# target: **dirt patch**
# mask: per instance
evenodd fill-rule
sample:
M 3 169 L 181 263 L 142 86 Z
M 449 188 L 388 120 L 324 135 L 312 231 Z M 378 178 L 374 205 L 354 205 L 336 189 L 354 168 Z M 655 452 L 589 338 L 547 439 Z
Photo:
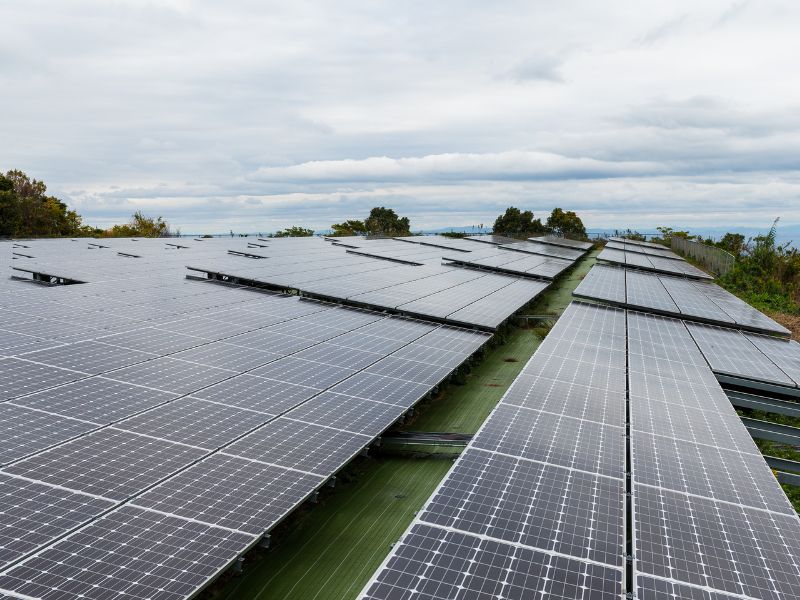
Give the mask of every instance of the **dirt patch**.
M 503 359 L 503 362 L 510 363 L 514 363 L 519 362 L 518 359 L 511 357 L 507 357 Z
M 800 340 L 800 316 L 783 313 L 775 313 L 769 312 L 768 316 L 790 330 L 792 334 L 791 337 L 796 340 Z
M 484 384 L 486 388 L 487 387 L 503 387 L 499 384 L 489 383 L 491 384 Z

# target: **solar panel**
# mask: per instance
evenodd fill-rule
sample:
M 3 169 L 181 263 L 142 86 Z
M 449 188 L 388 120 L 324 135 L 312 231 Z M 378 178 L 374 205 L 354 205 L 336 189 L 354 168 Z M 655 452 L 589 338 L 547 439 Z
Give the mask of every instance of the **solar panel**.
M 402 406 L 348 396 L 330 392 L 324 392 L 284 415 L 289 419 L 322 425 L 342 431 L 375 436 L 390 426 L 402 416 L 406 409 Z
M 248 374 L 242 374 L 197 391 L 193 395 L 199 398 L 260 413 L 272 415 L 278 415 L 290 409 L 318 393 L 317 389 L 311 387 L 273 380 Z
M 0 358 L 0 401 L 6 400 L 39 391 L 86 377 L 83 373 L 63 369 L 14 358 Z
M 691 323 L 686 323 L 689 331 L 711 367 L 716 372 L 795 387 L 795 382 L 758 350 L 741 332 L 731 329 Z
M 205 401 L 197 398 L 188 397 L 179 399 L 135 416 L 116 423 L 115 428 L 156 437 L 209 450 L 214 450 L 245 434 L 271 419 L 271 415 Z
M 104 516 L 52 546 L 43 550 L 0 576 L 0 589 L 40 598 L 53 597 L 54 592 L 64 600 L 113 598 L 123 600 L 158 598 L 162 600 L 181 600 L 188 597 L 223 570 L 240 554 L 257 541 L 253 536 L 131 506 L 125 506 Z
M 121 501 L 153 484 L 202 457 L 206 452 L 200 449 L 110 428 L 105 428 L 5 467 L 6 472 L 82 492 Z
M 45 411 L 56 414 L 102 425 L 106 425 L 168 401 L 177 397 L 177 395 L 149 388 L 115 381 L 101 377 L 91 377 L 13 400 L 15 404 Z
M 491 414 L 472 447 L 588 472 L 620 478 L 624 476 L 625 432 L 622 427 L 611 426 L 580 418 L 530 409 L 503 403 Z
M 410 599 L 447 600 L 460 597 L 487 600 L 497 598 L 580 598 L 598 600 L 617 600 L 622 594 L 622 572 L 614 569 L 454 531 L 418 524 L 413 526 L 380 571 L 365 589 L 363 600 Z
M 208 340 L 194 336 L 166 331 L 151 327 L 146 327 L 123 333 L 119 333 L 98 338 L 99 341 L 116 346 L 162 355 L 175 352 L 208 343 Z
M 330 388 L 330 392 L 366 399 L 370 399 L 397 406 L 409 408 L 430 391 L 430 385 L 367 372 L 361 372 Z
M 625 271 L 621 269 L 596 265 L 587 274 L 573 292 L 573 295 L 577 297 L 594 298 L 611 302 L 623 304 L 626 302 L 626 292 Z
M 90 374 L 97 374 L 142 362 L 154 358 L 156 354 L 118 347 L 94 341 L 84 341 L 25 354 L 24 358 L 36 362 Z
M 3 442 L 0 446 L 0 464 L 5 464 L 49 447 L 86 433 L 96 428 L 95 424 L 15 405 L 8 403 L 0 403 L 0 438 Z
M 356 373 L 357 370 L 314 362 L 293 356 L 288 356 L 252 370 L 249 374 L 285 382 L 301 385 L 319 390 L 328 388 Z
M 295 357 L 311 361 L 354 370 L 360 370 L 374 363 L 383 357 L 384 354 L 339 346 L 332 343 L 322 343 L 302 351 L 295 353 Z
M 251 433 L 224 449 L 224 453 L 319 475 L 328 476 L 332 474 L 370 443 L 372 438 L 368 436 L 337 430 L 323 426 L 299 422 L 283 418 L 279 418 Z
M 57 347 L 64 344 L 60 342 L 33 336 L 28 334 L 0 329 L 0 354 L 14 355 L 37 351 L 49 348 Z M 0 315 L 4 323 L 15 318 L 20 319 L 24 318 L 21 314 L 8 311 L 3 311 Z
M 107 374 L 108 377 L 117 381 L 146 386 L 163 391 L 178 394 L 187 394 L 234 376 L 236 372 L 206 365 L 202 365 L 167 357 L 161 357 L 146 362 L 119 369 Z
M 172 358 L 183 360 L 198 364 L 241 372 L 248 371 L 276 360 L 283 355 L 276 353 L 232 344 L 220 341 L 207 344 L 172 354 Z
M 133 500 L 134 505 L 236 530 L 255 535 L 261 535 L 282 519 L 325 481 L 323 477 L 228 455 L 214 454 L 192 466 Z
M 793 340 L 787 341 L 760 335 L 746 334 L 747 339 L 778 367 L 794 381 L 796 385 L 800 386 L 800 344 Z
M 587 242 L 576 240 L 550 235 L 527 238 L 531 241 L 578 249 L 583 250 L 588 250 L 594 245 L 590 242 Z
M 394 378 L 399 380 L 421 384 L 431 387 L 437 385 L 451 373 L 452 369 L 435 365 L 430 365 L 416 361 L 403 359 L 390 355 L 367 368 L 366 372 Z
M 103 499 L 0 473 L 0 570 L 94 518 L 113 507 L 114 503 Z

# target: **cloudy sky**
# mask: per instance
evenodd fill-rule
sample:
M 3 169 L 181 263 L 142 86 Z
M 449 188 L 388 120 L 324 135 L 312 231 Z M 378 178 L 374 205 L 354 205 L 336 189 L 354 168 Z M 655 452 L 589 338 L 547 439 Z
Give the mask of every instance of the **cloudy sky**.
M 295 224 L 320 229 L 345 218 L 363 218 L 371 206 L 386 205 L 411 218 L 413 228 L 488 224 L 509 204 L 547 213 L 554 206 L 577 210 L 589 227 L 617 227 L 767 225 L 778 215 L 787 224 L 800 223 L 800 4 L 794 0 L 631 2 L 613 1 L 470 1 L 338 2 L 270 1 L 6 0 L 0 4 L 0 169 L 19 168 L 44 181 L 92 224 L 101 226 L 124 220 L 136 209 L 165 216 L 185 232 L 268 231 Z

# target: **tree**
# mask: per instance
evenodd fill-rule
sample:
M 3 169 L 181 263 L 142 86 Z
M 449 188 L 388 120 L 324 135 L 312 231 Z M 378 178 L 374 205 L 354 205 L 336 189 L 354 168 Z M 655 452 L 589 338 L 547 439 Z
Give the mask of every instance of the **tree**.
M 676 238 L 691 239 L 692 237 L 688 231 L 675 230 L 671 227 L 662 226 L 656 228 L 660 233 L 660 239 L 652 239 L 656 242 L 660 241 L 670 247 L 672 238 Z
M 554 208 L 546 223 L 547 227 L 553 234 L 574 239 L 586 239 L 587 236 L 585 228 L 581 220 L 574 211 L 564 211 L 560 208 Z
M 333 230 L 332 237 L 350 236 L 363 235 L 367 235 L 367 228 L 364 221 L 356 220 L 347 220 L 342 223 L 334 224 L 330 227 Z
M 179 235 L 179 232 L 173 232 L 170 228 L 169 224 L 160 216 L 155 218 L 146 216 L 141 210 L 135 212 L 129 223 L 120 225 L 115 225 L 101 233 L 102 237 L 148 237 L 152 238 L 167 237 L 171 237 L 174 235 Z
M 724 234 L 720 241 L 715 244 L 717 246 L 727 251 L 737 258 L 742 255 L 746 248 L 746 244 L 744 235 L 739 233 L 729 233 Z
M 513 237 L 530 237 L 531 235 L 542 234 L 547 232 L 540 219 L 534 219 L 534 214 L 530 211 L 522 211 L 515 207 L 508 207 L 504 214 L 497 217 L 494 224 L 493 233 L 499 235 L 503 235 Z
M 411 235 L 410 230 L 410 222 L 408 217 L 399 218 L 393 209 L 382 207 L 374 207 L 370 212 L 369 216 L 364 222 L 365 227 L 368 235 L 377 236 L 398 237 Z
M 57 198 L 46 194 L 46 185 L 42 182 L 31 178 L 21 170 L 10 170 L 4 175 L 0 174 L 0 235 L 11 236 L 68 236 L 91 235 L 95 230 L 83 226 L 81 217 L 74 211 L 69 210 L 68 206 Z
M 272 237 L 280 238 L 287 237 L 308 237 L 313 236 L 314 232 L 312 229 L 309 229 L 298 226 L 293 226 L 274 233 Z

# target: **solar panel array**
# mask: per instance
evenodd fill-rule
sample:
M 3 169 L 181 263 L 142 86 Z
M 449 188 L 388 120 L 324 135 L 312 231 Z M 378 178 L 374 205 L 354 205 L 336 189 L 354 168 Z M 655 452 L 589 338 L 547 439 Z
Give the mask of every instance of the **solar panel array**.
M 0 287 L 0 433 L 4 442 L 0 454 L 0 596 L 35 598 L 188 598 L 213 579 L 442 381 L 490 337 L 485 333 L 250 289 L 183 279 L 184 249 L 166 250 L 162 241 L 111 241 L 108 248 L 86 247 L 84 241 L 30 242 L 26 251 L 37 259 L 17 258 L 30 270 L 62 265 L 66 275 L 94 283 L 49 287 L 10 281 Z M 206 254 L 217 254 L 222 246 L 217 240 Z
M 268 260 L 245 260 L 240 257 L 217 258 L 189 263 L 190 269 L 197 272 L 290 290 L 296 290 L 306 295 L 343 301 L 351 305 L 390 309 L 409 316 L 438 319 L 447 322 L 493 330 L 512 314 L 539 295 L 550 285 L 547 281 L 463 268 L 452 265 L 404 264 L 350 253 L 336 254 L 333 261 L 328 255 L 318 259 L 299 260 L 300 251 L 295 250 L 289 255 L 263 253 Z M 560 260 L 558 272 L 569 266 L 569 261 L 543 258 L 543 260 Z M 514 252 L 499 250 L 507 257 L 513 257 Z M 393 242 L 405 246 L 412 246 L 401 242 Z
M 623 310 L 571 304 L 555 326 L 364 591 L 364 599 L 534 598 L 538 597 L 620 599 L 623 592 L 625 544 L 625 318 Z
M 800 593 L 800 520 L 714 377 L 685 325 L 678 319 L 605 307 L 572 303 L 363 592 L 364 600 L 479 598 L 496 599 L 546 598 L 619 599 L 627 592 L 642 600 L 683 599 L 712 600 L 797 598 Z
M 172 278 L 190 273 L 203 277 L 212 276 L 288 291 L 299 291 L 306 295 L 368 308 L 389 309 L 401 314 L 491 330 L 547 288 L 549 279 L 531 278 L 524 271 L 503 273 L 490 267 L 481 270 L 469 269 L 441 260 L 444 253 L 467 254 L 457 251 L 394 240 L 376 240 L 377 245 L 392 245 L 391 253 L 410 248 L 411 254 L 400 259 L 381 256 L 381 251 L 361 251 L 362 238 L 335 238 L 335 243 L 313 237 L 262 240 L 232 239 L 180 240 L 181 248 L 169 246 L 160 240 L 36 241 L 35 255 L 16 256 L 12 266 L 22 273 L 44 274 L 46 279 L 58 277 L 69 282 L 101 282 L 118 280 L 120 273 L 143 278 Z M 528 264 L 539 262 L 528 254 L 498 249 L 491 245 L 463 242 L 476 249 L 476 254 L 502 252 L 504 257 L 521 259 Z M 554 275 L 570 265 L 571 261 L 545 257 L 543 270 Z M 421 253 L 428 257 L 420 260 Z
M 633 269 L 684 276 L 694 279 L 703 279 L 710 280 L 714 278 L 675 255 L 671 257 L 652 254 L 655 250 L 647 249 L 643 252 L 627 250 L 627 244 L 624 249 L 620 249 L 621 244 L 609 243 L 603 251 L 597 257 L 598 261 L 629 267 Z
M 715 284 L 678 277 L 607 266 L 598 264 L 594 266 L 572 294 L 577 297 L 609 302 L 622 307 L 634 308 L 665 315 L 759 333 L 766 333 L 789 337 L 790 331 L 762 313 Z
M 628 312 L 630 422 L 635 584 L 639 598 L 697 598 L 707 600 L 721 598 L 796 598 L 800 592 L 800 520 L 710 370 L 683 323 L 673 318 Z

